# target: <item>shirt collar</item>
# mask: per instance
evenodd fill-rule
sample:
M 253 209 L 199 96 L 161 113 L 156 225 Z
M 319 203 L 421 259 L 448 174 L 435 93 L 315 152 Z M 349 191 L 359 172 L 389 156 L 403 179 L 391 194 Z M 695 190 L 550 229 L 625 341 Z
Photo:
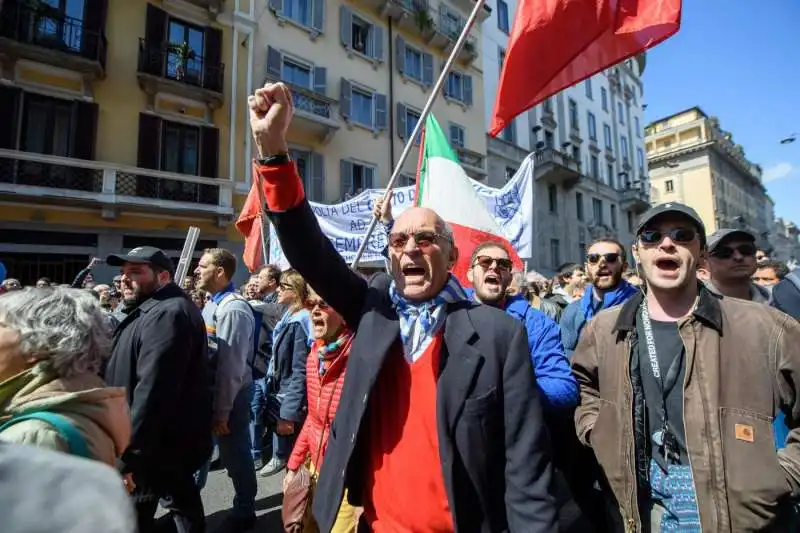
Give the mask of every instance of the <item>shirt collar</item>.
M 228 294 L 235 291 L 235 285 L 231 282 L 224 288 L 220 291 L 211 296 L 212 303 L 219 304 L 224 297 Z

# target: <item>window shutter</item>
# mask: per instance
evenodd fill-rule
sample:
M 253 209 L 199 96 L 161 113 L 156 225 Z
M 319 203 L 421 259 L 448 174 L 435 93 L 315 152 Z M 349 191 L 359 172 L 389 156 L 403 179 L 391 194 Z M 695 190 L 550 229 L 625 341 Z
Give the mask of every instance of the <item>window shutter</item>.
M 205 32 L 205 48 L 202 66 L 203 72 L 204 88 L 217 91 L 223 90 L 223 80 L 221 60 L 222 36 L 221 30 L 213 28 L 207 28 Z
M 340 115 L 347 120 L 351 114 L 351 100 L 352 86 L 350 82 L 344 78 L 342 78 L 340 84 L 340 96 L 339 107 Z
M 278 50 L 268 45 L 267 54 L 267 75 L 277 80 L 281 80 L 282 76 L 282 53 Z
M 472 76 L 466 75 L 462 75 L 463 83 L 463 89 L 464 103 L 471 106 L 473 103 L 473 81 Z
M 402 75 L 405 71 L 404 65 L 405 57 L 405 41 L 402 36 L 398 35 L 395 40 L 395 45 L 396 61 L 398 72 Z
M 364 190 L 371 189 L 374 187 L 374 183 L 375 167 L 364 167 L 365 171 L 364 180 Z
M 321 32 L 324 32 L 324 0 L 312 0 L 312 16 L 311 23 L 313 28 Z
M 396 122 L 397 124 L 397 133 L 398 137 L 402 140 L 406 140 L 406 130 L 407 126 L 406 121 L 406 106 L 400 103 L 398 103 L 396 107 L 397 118 Z
M 323 155 L 315 152 L 310 153 L 311 188 L 309 199 L 316 202 L 324 202 L 325 198 L 324 161 Z
M 95 103 L 81 102 L 76 102 L 76 120 L 73 126 L 74 130 L 73 135 L 74 140 L 72 148 L 72 156 L 76 158 L 88 160 L 94 160 L 98 112 L 98 105 Z
M 81 41 L 81 55 L 91 60 L 99 60 L 102 66 L 105 67 L 105 51 L 102 40 L 104 33 L 107 10 L 107 0 L 86 0 L 84 8 L 84 30 Z
M 20 16 L 19 11 L 20 6 L 17 2 L 8 1 L 4 2 L 0 2 L 0 7 L 2 10 L 0 13 L 0 35 L 6 37 L 15 38 L 18 33 L 18 21 Z
M 161 128 L 162 120 L 157 116 L 145 113 L 140 113 L 139 125 L 137 165 L 142 168 L 153 169 L 158 169 L 160 160 Z
M 383 28 L 376 24 L 372 26 L 373 49 L 373 58 L 379 61 L 384 61 L 384 35 Z
M 283 1 L 281 0 L 269 0 L 269 8 L 276 13 L 282 13 L 283 9 Z
M 346 5 L 342 4 L 340 7 L 340 38 L 343 46 L 348 50 L 352 48 L 352 12 Z
M 428 53 L 422 53 L 422 83 L 430 87 L 433 83 L 433 56 Z
M 326 96 L 327 88 L 327 69 L 324 67 L 315 66 L 314 69 L 314 91 L 321 95 Z
M 388 106 L 387 95 L 378 93 L 375 93 L 375 126 L 376 130 L 382 131 L 386 130 L 388 126 L 387 107 Z
M 340 161 L 340 185 L 341 199 L 343 200 L 347 194 L 352 193 L 353 187 L 353 163 L 344 159 Z
M 167 13 L 163 10 L 154 6 L 153 4 L 149 3 L 147 5 L 146 20 L 145 39 L 150 47 L 160 47 L 165 41 L 167 37 Z
M 200 175 L 204 177 L 214 178 L 218 178 L 219 146 L 219 129 L 212 127 L 201 127 L 200 150 Z M 229 157 L 233 157 L 232 153 Z
M 22 89 L 0 85 L 0 116 L 4 117 L 5 126 L 0 127 L 0 148 L 5 149 L 16 149 L 20 123 L 19 119 L 20 115 L 19 111 L 22 98 Z

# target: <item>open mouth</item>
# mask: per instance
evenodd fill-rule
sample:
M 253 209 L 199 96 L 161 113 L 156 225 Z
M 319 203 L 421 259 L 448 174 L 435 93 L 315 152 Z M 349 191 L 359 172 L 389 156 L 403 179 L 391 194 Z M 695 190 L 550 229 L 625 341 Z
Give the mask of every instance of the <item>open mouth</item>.
M 401 268 L 402 272 L 405 276 L 415 277 L 420 276 L 424 276 L 426 270 L 422 267 L 414 265 L 406 265 Z
M 490 287 L 500 287 L 500 278 L 496 274 L 490 273 L 484 277 L 484 284 Z
M 658 269 L 663 271 L 672 272 L 676 272 L 680 268 L 680 264 L 677 260 L 669 258 L 662 258 L 657 260 L 656 260 L 655 264 Z
M 324 327 L 325 323 L 324 319 L 320 318 L 313 318 L 312 316 L 312 325 L 315 327 Z
M 611 276 L 612 274 L 610 270 L 606 269 L 600 269 L 597 273 L 596 275 L 599 277 L 604 277 Z

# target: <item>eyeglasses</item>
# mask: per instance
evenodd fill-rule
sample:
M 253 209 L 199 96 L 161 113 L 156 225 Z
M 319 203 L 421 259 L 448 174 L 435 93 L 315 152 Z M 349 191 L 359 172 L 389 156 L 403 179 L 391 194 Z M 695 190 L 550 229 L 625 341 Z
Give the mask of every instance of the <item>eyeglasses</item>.
M 317 307 L 323 311 L 329 309 L 329 304 L 322 300 L 309 299 L 305 301 L 304 307 L 308 310 L 312 310 Z
M 715 249 L 710 255 L 719 259 L 728 259 L 734 256 L 735 252 L 738 251 L 743 257 L 751 257 L 755 256 L 756 248 L 754 244 L 748 243 L 744 243 L 734 247 L 728 246 L 721 246 Z
M 291 286 L 292 285 L 287 284 L 279 284 L 279 289 L 282 290 L 287 291 L 291 291 L 295 289 Z
M 642 243 L 652 245 L 661 243 L 665 237 L 669 236 L 672 241 L 679 244 L 686 244 L 691 242 L 697 237 L 697 233 L 694 229 L 686 228 L 676 228 L 666 232 L 662 232 L 658 230 L 645 230 L 640 233 L 639 238 Z
M 606 253 L 604 254 L 592 253 L 588 254 L 586 259 L 588 263 L 593 265 L 599 263 L 601 258 L 605 259 L 605 263 L 611 264 L 616 263 L 620 258 L 620 253 Z
M 425 250 L 435 243 L 436 240 L 441 239 L 445 240 L 449 242 L 450 240 L 447 236 L 431 231 L 422 230 L 411 233 L 391 233 L 388 238 L 389 246 L 397 251 L 401 251 L 406 245 L 411 237 L 413 240 L 420 249 Z
M 493 264 L 496 264 L 496 269 L 500 271 L 510 272 L 513 266 L 511 259 L 499 258 L 495 258 L 487 256 L 478 256 L 473 265 L 479 265 L 484 270 L 490 269 Z

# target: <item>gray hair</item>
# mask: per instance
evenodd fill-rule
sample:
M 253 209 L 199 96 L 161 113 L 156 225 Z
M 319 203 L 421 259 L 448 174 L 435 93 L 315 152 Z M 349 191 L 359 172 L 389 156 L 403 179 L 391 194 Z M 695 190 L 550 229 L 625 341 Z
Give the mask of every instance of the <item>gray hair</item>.
M 101 370 L 104 362 L 110 355 L 112 339 L 111 322 L 96 298 L 86 290 L 58 288 L 28 288 L 0 296 L 0 324 L 17 332 L 20 337 L 20 349 L 25 356 L 34 356 L 44 368 L 63 378 L 88 373 L 96 374 Z

